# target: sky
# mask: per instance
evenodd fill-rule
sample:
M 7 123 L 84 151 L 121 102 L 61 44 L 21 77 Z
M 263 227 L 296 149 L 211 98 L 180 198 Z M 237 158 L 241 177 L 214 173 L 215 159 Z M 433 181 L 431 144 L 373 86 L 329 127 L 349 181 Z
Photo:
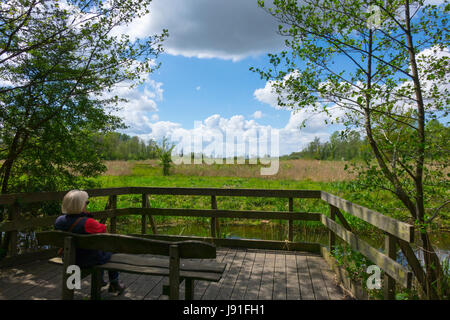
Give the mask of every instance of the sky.
M 121 131 L 132 136 L 137 136 L 147 142 L 150 138 L 159 141 L 166 136 L 187 151 L 189 143 L 183 142 L 185 138 L 197 133 L 204 137 L 213 136 L 214 132 L 231 133 L 238 137 L 252 137 L 258 132 L 259 136 L 269 135 L 275 131 L 279 140 L 278 155 L 299 151 L 317 136 L 325 142 L 333 132 L 343 128 L 337 125 L 324 125 L 325 116 L 310 114 L 305 111 L 295 112 L 277 107 L 277 96 L 272 92 L 270 84 L 248 68 L 269 68 L 267 53 L 277 53 L 284 49 L 284 38 L 277 34 L 278 22 L 257 5 L 257 0 L 153 0 L 149 8 L 151 13 L 114 32 L 129 34 L 131 38 L 142 38 L 161 33 L 162 29 L 168 29 L 169 37 L 163 43 L 165 52 L 157 58 L 162 67 L 149 75 L 144 84 L 133 89 L 122 86 L 114 93 L 130 100 L 119 113 L 129 127 Z M 299 130 L 301 123 L 308 118 L 307 126 Z
M 308 127 L 300 131 L 299 126 L 308 115 L 278 108 L 275 95 L 271 91 L 271 87 L 256 73 L 249 70 L 250 67 L 259 68 L 269 67 L 267 54 L 279 52 L 284 49 L 284 38 L 276 33 L 278 22 L 258 6 L 256 0 L 229 0 L 225 1 L 211 0 L 153 0 L 149 8 L 150 13 L 115 32 L 129 34 L 131 38 L 140 38 L 161 33 L 161 29 L 168 29 L 169 36 L 163 43 L 165 52 L 157 58 L 162 67 L 149 75 L 145 84 L 131 90 L 123 86 L 116 92 L 130 101 L 122 107 L 120 114 L 129 128 L 121 131 L 132 136 L 136 135 L 145 141 L 152 139 L 159 141 L 165 136 L 177 142 L 180 136 L 190 135 L 195 128 L 200 126 L 221 128 L 222 132 L 231 131 L 239 136 L 258 130 L 263 133 L 276 129 L 281 138 L 279 146 L 279 155 L 299 151 L 317 136 L 324 142 L 337 127 L 327 127 L 320 121 L 314 121 L 314 116 Z

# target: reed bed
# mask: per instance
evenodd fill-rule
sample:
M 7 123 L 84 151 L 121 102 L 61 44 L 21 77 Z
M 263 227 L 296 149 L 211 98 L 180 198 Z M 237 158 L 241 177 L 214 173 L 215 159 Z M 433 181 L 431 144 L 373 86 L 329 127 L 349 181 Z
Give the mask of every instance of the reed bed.
M 299 159 L 297 160 L 281 160 L 279 163 L 279 171 L 274 175 L 261 175 L 261 168 L 268 167 L 260 164 L 189 164 L 173 165 L 171 172 L 172 175 L 188 176 L 235 177 L 244 178 L 262 178 L 278 180 L 286 180 L 284 179 L 303 181 L 307 180 L 311 181 L 320 182 L 349 181 L 356 177 L 344 168 L 350 163 L 343 161 L 326 161 Z M 131 175 L 133 171 L 137 175 L 140 169 L 147 171 L 153 171 L 158 174 L 157 170 L 161 170 L 158 164 L 158 160 L 146 160 L 144 161 L 106 161 L 107 171 L 103 174 L 106 176 L 124 176 Z

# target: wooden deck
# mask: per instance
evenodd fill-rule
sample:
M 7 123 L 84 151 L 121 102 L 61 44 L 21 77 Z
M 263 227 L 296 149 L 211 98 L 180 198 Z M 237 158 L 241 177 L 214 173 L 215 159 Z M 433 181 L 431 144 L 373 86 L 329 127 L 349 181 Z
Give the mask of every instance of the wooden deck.
M 350 299 L 336 283 L 334 274 L 321 256 L 302 252 L 217 248 L 217 261 L 227 263 L 227 268 L 220 282 L 214 283 L 203 281 L 195 281 L 195 300 L 339 300 Z M 37 261 L 22 266 L 0 270 L 0 300 L 17 300 L 60 299 L 62 270 L 60 266 L 50 264 L 45 261 Z M 152 300 L 169 299 L 162 292 L 162 286 L 166 279 L 161 276 L 150 276 L 121 273 L 120 278 L 127 288 L 123 295 L 115 296 L 107 292 L 107 287 L 102 288 L 102 299 Z M 75 291 L 75 299 L 89 299 L 90 289 L 90 276 L 82 280 L 82 289 Z M 184 297 L 184 288 L 182 284 L 180 297 Z M 105 280 L 108 278 L 105 272 Z

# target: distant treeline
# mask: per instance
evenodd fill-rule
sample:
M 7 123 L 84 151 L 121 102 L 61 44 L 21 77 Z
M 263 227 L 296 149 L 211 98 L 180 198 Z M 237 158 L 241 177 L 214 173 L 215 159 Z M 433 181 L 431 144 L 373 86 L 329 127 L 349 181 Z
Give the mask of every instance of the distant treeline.
M 305 159 L 328 160 L 342 160 L 367 159 L 371 157 L 371 151 L 366 138 L 361 136 L 361 134 L 355 131 L 352 131 L 344 135 L 337 131 L 331 135 L 331 136 L 329 141 L 321 142 L 319 138 L 317 137 L 307 145 L 304 149 L 299 152 L 294 152 L 289 155 L 281 157 L 283 159 Z
M 289 155 L 280 156 L 281 160 L 302 159 L 331 160 L 368 160 L 373 157 L 372 152 L 366 137 L 355 131 L 351 131 L 344 134 L 336 130 L 331 136 L 329 140 L 323 142 L 317 137 L 299 152 L 294 152 Z M 128 135 L 116 132 L 111 132 L 104 134 L 97 134 L 96 138 L 99 143 L 99 152 L 103 160 L 141 160 L 158 158 L 158 145 L 156 141 L 152 140 L 146 142 L 140 139 L 136 136 L 132 137 Z M 431 141 L 430 145 L 435 146 L 429 150 L 429 154 L 445 153 L 449 152 L 447 148 L 442 148 L 450 138 L 450 128 L 436 120 L 432 120 L 426 125 L 427 139 Z M 208 158 L 208 156 L 198 154 L 197 158 Z M 194 160 L 194 154 L 191 152 L 191 159 Z M 243 158 L 248 160 L 248 156 Z
M 157 143 L 153 140 L 148 141 L 147 143 L 140 139 L 136 136 L 132 137 L 128 135 L 116 132 L 110 132 L 105 134 L 97 134 L 95 138 L 99 143 L 99 151 L 101 159 L 106 160 L 138 160 L 153 159 L 157 158 Z
M 336 130 L 331 136 L 329 141 L 321 142 L 319 138 L 317 137 L 299 152 L 294 152 L 289 155 L 283 156 L 280 159 L 302 159 L 331 160 L 368 160 L 373 158 L 372 152 L 366 137 L 355 131 L 351 131 L 344 134 Z M 426 132 L 426 138 L 428 141 L 427 157 L 435 157 L 440 154 L 449 155 L 448 142 L 450 139 L 450 128 L 448 124 L 444 124 L 435 119 L 427 123 L 425 128 Z

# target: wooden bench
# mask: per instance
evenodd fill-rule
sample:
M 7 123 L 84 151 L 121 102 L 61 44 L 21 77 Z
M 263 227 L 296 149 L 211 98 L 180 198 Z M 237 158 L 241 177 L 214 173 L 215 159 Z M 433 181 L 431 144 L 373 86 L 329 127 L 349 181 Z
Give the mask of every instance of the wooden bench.
M 68 289 L 66 282 L 70 275 L 66 271 L 70 265 L 75 265 L 75 256 L 76 248 L 99 250 L 113 252 L 111 260 L 104 264 L 81 269 L 81 279 L 92 274 L 91 287 L 91 299 L 96 300 L 100 299 L 101 280 L 100 275 L 101 270 L 111 270 L 130 273 L 152 275 L 168 276 L 169 280 L 168 288 L 163 289 L 163 294 L 168 294 L 170 299 L 179 300 L 179 285 L 185 280 L 185 300 L 192 300 L 194 296 L 194 280 L 203 280 L 216 282 L 220 280 L 227 264 L 211 261 L 205 261 L 199 259 L 216 259 L 216 247 L 211 244 L 199 241 L 183 241 L 175 242 L 155 240 L 129 236 L 112 234 L 97 234 L 83 235 L 60 231 L 49 231 L 36 234 L 39 245 L 50 245 L 64 248 L 64 261 L 59 258 L 50 259 L 49 262 L 63 265 L 62 300 L 73 299 L 74 290 Z

